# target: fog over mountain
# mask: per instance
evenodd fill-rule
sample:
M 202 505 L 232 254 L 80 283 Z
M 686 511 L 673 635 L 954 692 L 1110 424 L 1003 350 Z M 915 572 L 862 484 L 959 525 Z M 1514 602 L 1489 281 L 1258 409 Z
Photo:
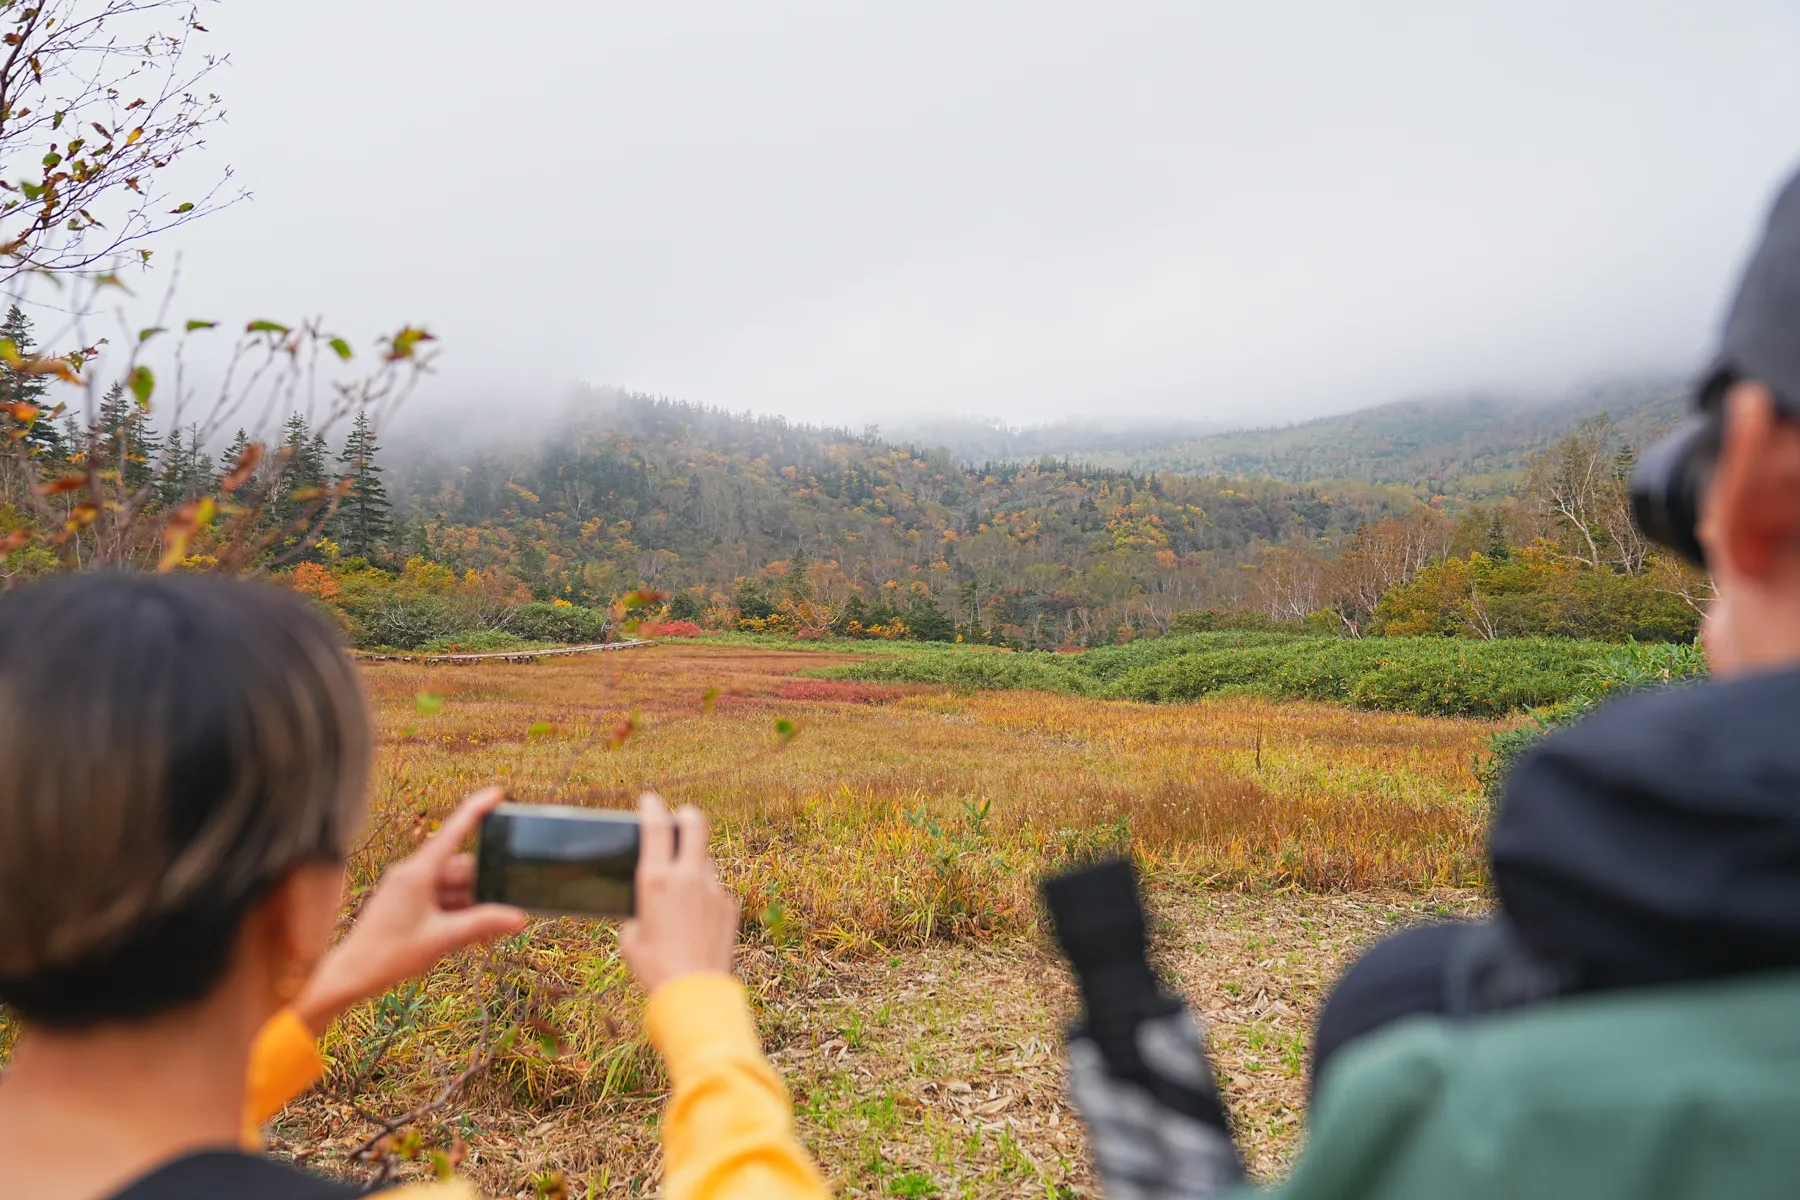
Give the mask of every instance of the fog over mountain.
M 1312 3 L 925 3 L 873 6 L 790 0 L 633 5 L 555 0 L 505 10 L 467 0 L 319 0 L 306 6 L 230 3 L 206 18 L 234 65 L 218 81 L 232 114 L 212 148 L 256 197 L 171 239 L 183 262 L 181 309 L 225 318 L 320 313 L 357 335 L 424 320 L 444 338 L 437 397 L 522 406 L 557 402 L 575 380 L 850 427 L 928 417 L 1261 425 L 1415 396 L 1480 391 L 1545 394 L 1620 375 L 1678 375 L 1695 367 L 1772 188 L 1800 159 L 1799 9 L 1787 2 L 1664 0 Z

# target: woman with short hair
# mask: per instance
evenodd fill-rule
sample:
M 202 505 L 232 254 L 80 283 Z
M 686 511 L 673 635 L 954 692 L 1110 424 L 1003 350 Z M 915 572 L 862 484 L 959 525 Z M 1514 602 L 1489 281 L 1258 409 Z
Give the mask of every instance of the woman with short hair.
M 268 587 L 207 578 L 77 575 L 0 596 L 0 999 L 23 1024 L 0 1083 L 0 1195 L 78 1200 L 186 1200 L 246 1196 L 294 1200 L 354 1195 L 359 1190 L 257 1156 L 253 1124 L 318 1077 L 312 1039 L 344 1009 L 426 969 L 445 953 L 525 927 L 523 911 L 472 902 L 473 861 L 458 848 L 501 795 L 494 789 L 469 798 L 414 855 L 390 869 L 345 938 L 333 948 L 348 854 L 364 823 L 373 731 L 354 668 L 329 626 L 297 597 Z M 823 1196 L 824 1185 L 794 1138 L 786 1093 L 759 1050 L 740 986 L 730 976 L 737 912 L 708 859 L 705 819 L 688 807 L 671 819 L 654 797 L 644 798 L 638 917 L 621 931 L 620 949 L 650 994 L 645 1023 L 668 1062 L 673 1089 L 665 1127 L 667 1197 Z M 438 1195 L 474 1197 L 463 1184 L 414 1186 Z

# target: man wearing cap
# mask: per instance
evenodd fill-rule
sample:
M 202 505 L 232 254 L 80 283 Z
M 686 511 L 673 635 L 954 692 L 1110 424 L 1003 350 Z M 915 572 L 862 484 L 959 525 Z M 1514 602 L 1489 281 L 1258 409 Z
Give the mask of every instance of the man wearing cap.
M 1800 1196 L 1800 175 L 1782 189 L 1725 324 L 1721 350 L 1698 389 L 1691 421 L 1644 456 L 1633 482 L 1635 512 L 1645 534 L 1711 570 L 1718 591 L 1703 637 L 1713 676 L 1706 684 L 1621 698 L 1544 742 L 1512 774 L 1489 844 L 1499 912 L 1488 922 L 1416 928 L 1380 943 L 1346 973 L 1321 1013 L 1307 1149 L 1277 1194 L 1287 1200 L 1454 1197 L 1685 1198 Z M 1169 1020 L 1142 982 L 1123 1011 L 1138 1027 L 1096 1039 L 1092 1012 L 1071 1045 L 1076 1103 L 1098 1114 L 1097 1165 L 1136 1196 L 1211 1197 L 1229 1188 L 1236 1162 L 1201 1135 L 1225 1120 L 1203 1105 L 1171 1106 L 1149 1033 Z M 1207 1152 L 1208 1171 L 1159 1172 L 1173 1130 Z
M 1632 484 L 1638 522 L 1648 536 L 1712 571 L 1718 593 L 1702 636 L 1715 681 L 1707 686 L 1621 700 L 1546 743 L 1515 770 L 1494 825 L 1489 849 L 1501 911 L 1491 923 L 1417 928 L 1378 945 L 1347 972 L 1323 1010 L 1314 1049 L 1314 1086 L 1339 1047 L 1412 1012 L 1470 1015 L 1553 998 L 1800 966 L 1800 175 L 1783 188 L 1726 322 L 1720 352 L 1696 392 L 1696 416 L 1645 455 Z

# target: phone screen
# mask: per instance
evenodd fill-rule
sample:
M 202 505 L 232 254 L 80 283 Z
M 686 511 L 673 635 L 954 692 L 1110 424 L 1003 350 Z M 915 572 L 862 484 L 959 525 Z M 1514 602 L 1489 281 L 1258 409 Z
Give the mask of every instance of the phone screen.
M 599 916 L 631 916 L 635 911 L 635 876 L 639 854 L 639 823 L 637 813 L 556 806 L 503 804 L 483 819 L 478 847 L 476 893 L 477 901 L 505 903 L 543 914 Z

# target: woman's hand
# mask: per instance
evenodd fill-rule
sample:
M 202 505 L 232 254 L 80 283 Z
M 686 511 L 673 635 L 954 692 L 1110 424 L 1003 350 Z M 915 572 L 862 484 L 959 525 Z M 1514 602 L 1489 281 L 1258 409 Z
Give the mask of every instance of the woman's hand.
M 698 972 L 731 973 L 737 936 L 738 903 L 721 887 L 708 852 L 709 829 L 704 815 L 691 805 L 681 807 L 672 820 L 659 797 L 647 793 L 638 801 L 641 820 L 640 853 L 636 877 L 636 917 L 623 925 L 618 943 L 630 968 L 648 993 L 676 978 Z
M 475 858 L 458 850 L 488 812 L 504 798 L 501 789 L 489 788 L 468 797 L 412 855 L 388 868 L 346 937 L 325 956 L 292 1006 L 305 1024 L 317 1034 L 348 1008 L 426 970 L 451 951 L 523 929 L 528 914 L 510 906 L 474 903 Z

